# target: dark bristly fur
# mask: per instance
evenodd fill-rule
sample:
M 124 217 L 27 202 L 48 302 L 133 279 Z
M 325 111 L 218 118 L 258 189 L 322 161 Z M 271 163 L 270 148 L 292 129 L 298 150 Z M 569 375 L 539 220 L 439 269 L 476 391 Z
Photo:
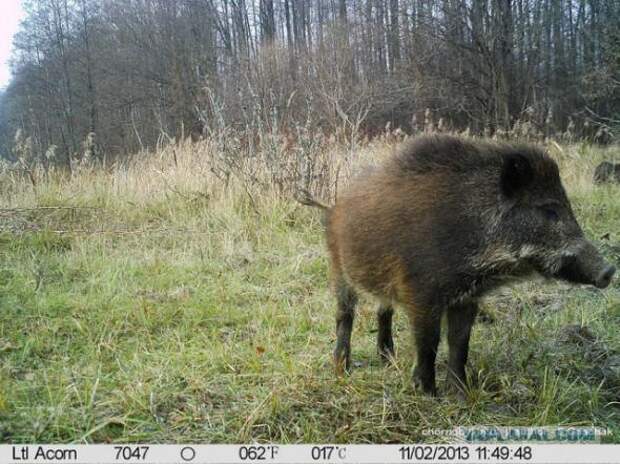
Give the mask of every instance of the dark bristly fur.
M 409 316 L 417 352 L 414 380 L 425 392 L 435 394 L 435 360 L 440 334 L 441 316 L 448 313 L 449 382 L 461 390 L 466 384 L 465 369 L 471 328 L 477 312 L 477 300 L 482 294 L 508 280 L 537 271 L 543 275 L 605 287 L 614 271 L 583 236 L 561 183 L 556 163 L 538 147 L 479 141 L 442 135 L 421 137 L 403 146 L 399 152 L 380 167 L 355 180 L 332 208 L 315 200 L 305 191 L 300 194 L 301 203 L 325 209 L 326 234 L 337 301 L 337 345 L 333 356 L 338 370 L 350 369 L 350 340 L 358 289 L 379 298 L 377 349 L 383 359 L 390 359 L 394 349 L 391 327 L 393 304 L 404 308 Z

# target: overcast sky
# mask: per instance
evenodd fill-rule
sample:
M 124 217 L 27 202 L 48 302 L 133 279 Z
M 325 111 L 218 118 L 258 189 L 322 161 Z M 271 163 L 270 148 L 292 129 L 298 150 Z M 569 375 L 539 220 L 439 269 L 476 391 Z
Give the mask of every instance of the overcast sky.
M 23 11 L 21 7 L 21 0 L 0 0 L 0 89 L 5 87 L 11 78 L 8 61 L 10 57 L 13 36 L 16 32 L 23 15 Z

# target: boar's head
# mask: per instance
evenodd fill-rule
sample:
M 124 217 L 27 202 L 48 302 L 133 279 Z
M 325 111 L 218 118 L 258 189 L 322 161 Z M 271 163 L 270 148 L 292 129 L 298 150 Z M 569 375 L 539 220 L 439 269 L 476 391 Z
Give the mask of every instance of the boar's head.
M 566 280 L 570 282 L 593 285 L 599 288 L 608 287 L 616 268 L 607 262 L 592 243 L 586 239 L 581 228 L 576 219 L 560 179 L 558 166 L 549 156 L 537 149 L 528 146 L 504 152 L 500 177 L 501 213 L 497 231 L 506 245 L 517 253 L 520 263 L 526 262 L 532 268 L 544 276 Z

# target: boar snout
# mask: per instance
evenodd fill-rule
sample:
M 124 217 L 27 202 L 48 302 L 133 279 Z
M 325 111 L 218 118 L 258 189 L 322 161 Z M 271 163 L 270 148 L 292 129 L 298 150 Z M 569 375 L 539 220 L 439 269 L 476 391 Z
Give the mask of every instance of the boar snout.
M 599 288 L 605 288 L 609 285 L 616 270 L 614 266 L 608 263 L 591 243 L 584 240 L 580 243 L 572 250 L 563 254 L 556 277 L 572 282 L 593 285 Z
M 616 268 L 612 265 L 607 265 L 605 269 L 600 273 L 598 277 L 595 281 L 595 286 L 599 288 L 606 288 L 610 283 L 614 274 L 615 274 Z

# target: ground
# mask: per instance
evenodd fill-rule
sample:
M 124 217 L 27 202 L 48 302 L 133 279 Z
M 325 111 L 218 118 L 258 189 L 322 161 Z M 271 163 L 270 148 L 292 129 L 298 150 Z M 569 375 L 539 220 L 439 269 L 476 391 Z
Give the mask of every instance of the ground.
M 243 178 L 225 186 L 194 148 L 186 157 L 181 146 L 170 159 L 170 152 L 103 171 L 81 168 L 70 178 L 52 174 L 34 180 L 8 171 L 0 184 L 0 299 L 0 442 L 208 442 L 349 443 L 440 442 L 447 438 L 426 435 L 428 429 L 451 429 L 458 425 L 594 425 L 610 429 L 607 441 L 620 442 L 620 279 L 606 290 L 539 281 L 515 285 L 488 297 L 484 305 L 495 321 L 475 325 L 468 371 L 475 382 L 464 403 L 445 389 L 446 347 L 442 341 L 438 366 L 439 398 L 430 398 L 417 393 L 411 384 L 412 348 L 404 315 L 395 317 L 396 364 L 383 368 L 375 352 L 374 302 L 363 300 L 353 332 L 353 373 L 346 377 L 335 377 L 330 357 L 334 342 L 334 302 L 329 290 L 327 263 L 319 211 L 300 206 L 283 194 L 242 185 Z M 597 161 L 617 155 L 617 148 L 598 149 L 585 145 L 551 146 L 550 150 L 558 160 L 577 216 L 587 234 L 617 266 L 620 259 L 620 186 L 593 186 L 591 179 Z M 373 145 L 364 149 L 367 159 L 390 149 Z

